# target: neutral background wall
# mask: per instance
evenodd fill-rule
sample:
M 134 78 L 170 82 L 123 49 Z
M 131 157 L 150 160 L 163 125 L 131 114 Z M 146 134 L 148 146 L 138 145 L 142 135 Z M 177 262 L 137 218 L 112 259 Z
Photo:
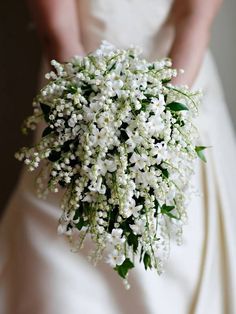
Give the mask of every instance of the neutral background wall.
M 214 24 L 212 37 L 211 44 L 212 51 L 215 57 L 216 61 L 223 85 L 225 93 L 226 98 L 235 127 L 236 125 L 236 76 L 235 78 L 236 70 L 236 0 L 225 0 L 219 14 Z
M 19 131 L 21 123 L 25 116 L 31 112 L 31 100 L 36 91 L 37 79 L 37 74 L 40 64 L 40 50 L 34 29 L 29 20 L 28 14 L 23 1 L 16 0 L 0 1 L 0 98 L 1 102 L 0 117 L 0 186 L 1 190 L 0 197 L 0 211 L 4 206 L 16 182 L 19 173 L 20 165 L 13 156 L 16 149 L 29 143 L 30 139 L 22 136 Z M 213 35 L 211 46 L 217 62 L 225 90 L 226 98 L 230 108 L 232 118 L 236 126 L 236 102 L 235 98 L 236 84 L 235 74 L 236 72 L 236 64 L 235 60 L 236 52 L 236 0 L 225 0 L 224 4 L 213 28 Z
M 29 21 L 28 13 L 24 5 L 24 1 L 14 0 L 0 1 L 0 103 L 0 176 L 0 213 L 6 202 L 15 183 L 19 173 L 20 165 L 14 158 L 14 153 L 18 147 L 28 144 L 30 138 L 26 138 L 19 133 L 20 127 L 23 120 L 31 111 L 31 101 L 35 92 L 36 84 L 36 80 L 40 59 L 40 49 L 33 29 Z

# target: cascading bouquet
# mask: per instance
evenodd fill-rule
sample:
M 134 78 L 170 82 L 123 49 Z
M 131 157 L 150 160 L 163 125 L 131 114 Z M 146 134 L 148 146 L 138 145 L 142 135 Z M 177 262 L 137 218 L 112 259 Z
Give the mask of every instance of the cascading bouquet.
M 38 143 L 33 148 L 22 148 L 17 154 L 17 158 L 24 161 L 31 171 L 41 166 L 41 174 L 37 179 L 40 195 L 46 195 L 49 191 L 57 192 L 61 186 L 64 192 L 62 200 L 63 212 L 60 219 L 58 230 L 70 238 L 77 234 L 75 246 L 79 249 L 88 236 L 94 245 L 94 249 L 90 256 L 96 262 L 103 257 L 126 282 L 128 273 L 138 259 L 144 263 L 144 268 L 155 268 L 158 273 L 162 272 L 164 261 L 168 258 L 170 239 L 181 241 L 182 227 L 186 220 L 186 210 L 190 195 L 189 183 L 197 155 L 203 159 L 204 146 L 195 146 L 198 135 L 197 129 L 193 124 L 193 119 L 198 113 L 199 93 L 190 91 L 187 87 L 176 87 L 171 84 L 171 79 L 177 75 L 177 71 L 171 67 L 171 62 L 168 58 L 153 62 L 148 62 L 142 58 L 137 48 L 130 48 L 126 50 L 118 49 L 104 41 L 98 50 L 84 57 L 74 57 L 69 63 L 61 64 L 55 61 L 50 62 L 56 69 L 45 75 L 49 82 L 39 93 L 33 102 L 34 114 L 26 120 L 25 129 L 34 129 L 39 122 L 46 121 L 46 126 Z

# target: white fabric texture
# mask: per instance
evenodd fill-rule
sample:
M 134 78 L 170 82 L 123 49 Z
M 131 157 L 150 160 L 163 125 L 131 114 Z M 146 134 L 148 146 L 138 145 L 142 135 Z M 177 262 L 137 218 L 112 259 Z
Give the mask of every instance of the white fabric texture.
M 236 289 L 236 211 L 236 195 L 234 189 L 236 152 L 234 135 L 218 75 L 211 53 L 207 51 L 195 85 L 203 89 L 204 97 L 200 110 L 200 116 L 197 122 L 201 135 L 201 144 L 211 146 L 207 151 L 207 165 L 196 161 L 196 173 L 192 182 L 199 191 L 199 195 L 194 196 L 189 208 L 189 221 L 185 228 L 182 247 L 171 242 L 171 255 L 164 274 L 159 276 L 153 271 L 145 271 L 140 264 L 130 275 L 131 290 L 126 291 L 120 278 L 106 264 L 101 263 L 95 268 L 85 259 L 89 244 L 80 254 L 71 253 L 66 239 L 57 235 L 57 223 L 61 213 L 58 195 L 51 195 L 47 201 L 40 200 L 35 196 L 34 181 L 34 174 L 23 171 L 18 185 L 10 200 L 0 227 L 0 313 L 5 314 L 124 314 L 205 314 L 210 312 L 216 314 L 236 314 L 235 298 L 233 294 Z M 142 47 L 147 58 L 152 59 L 165 55 L 173 37 L 173 30 L 166 27 L 164 22 L 171 4 L 169 0 L 80 0 L 77 4 L 83 43 L 87 51 L 94 50 L 104 38 L 119 47 L 128 47 L 131 43 Z

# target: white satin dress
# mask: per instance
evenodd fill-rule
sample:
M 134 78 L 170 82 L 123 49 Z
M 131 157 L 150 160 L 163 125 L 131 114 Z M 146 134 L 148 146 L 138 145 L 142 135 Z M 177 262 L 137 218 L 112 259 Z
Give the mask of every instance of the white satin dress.
M 61 213 L 57 195 L 50 196 L 46 201 L 40 200 L 35 196 L 34 181 L 34 174 L 23 171 L 20 181 L 10 200 L 1 224 L 0 233 L 0 314 L 186 314 L 236 314 L 235 294 L 236 286 L 236 198 L 235 186 L 236 170 L 236 154 L 234 134 L 222 91 L 220 81 L 211 54 L 207 51 L 195 86 L 203 88 L 204 98 L 200 110 L 200 117 L 197 122 L 200 128 L 201 144 L 211 146 L 207 151 L 207 165 L 197 161 L 193 183 L 199 191 L 199 195 L 195 195 L 189 207 L 189 223 L 184 229 L 183 246 L 171 245 L 171 255 L 164 274 L 160 276 L 153 271 L 145 271 L 141 264 L 130 275 L 131 290 L 125 290 L 122 282 L 115 272 L 102 262 L 95 268 L 86 260 L 86 249 L 79 254 L 71 253 L 66 239 L 57 235 L 57 223 Z M 126 47 L 132 44 L 142 46 L 146 58 L 153 59 L 166 54 L 173 38 L 173 31 L 164 24 L 171 4 L 169 0 L 80 0 L 77 4 L 84 47 L 88 51 L 94 50 L 104 38 L 119 47 Z

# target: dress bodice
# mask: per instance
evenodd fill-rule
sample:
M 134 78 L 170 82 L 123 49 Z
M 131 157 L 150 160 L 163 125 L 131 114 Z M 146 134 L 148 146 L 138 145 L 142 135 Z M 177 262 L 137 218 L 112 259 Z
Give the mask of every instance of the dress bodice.
M 124 48 L 132 44 L 140 46 L 143 50 L 145 56 L 151 58 L 164 55 L 169 43 L 168 38 L 171 38 L 170 31 L 164 24 L 170 8 L 172 0 L 96 0 L 78 0 L 78 11 L 83 43 L 87 51 L 92 51 L 100 44 L 101 40 L 105 39 L 119 47 Z

